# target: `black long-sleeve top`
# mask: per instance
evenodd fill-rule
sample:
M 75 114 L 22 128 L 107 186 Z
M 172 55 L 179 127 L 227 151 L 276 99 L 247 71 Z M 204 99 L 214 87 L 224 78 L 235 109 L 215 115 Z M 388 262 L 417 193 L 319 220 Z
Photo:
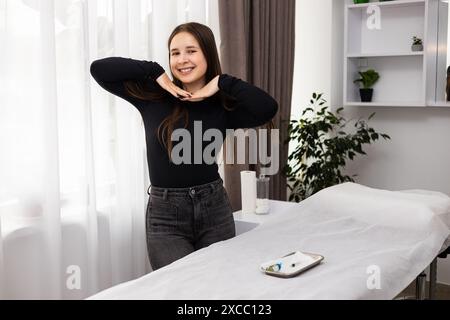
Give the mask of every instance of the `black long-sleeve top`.
M 166 99 L 152 101 L 140 99 L 132 96 L 125 90 L 124 81 L 144 81 L 146 91 L 155 91 L 161 89 L 155 80 L 166 71 L 156 62 L 119 57 L 109 57 L 92 62 L 90 69 L 91 74 L 98 84 L 107 91 L 126 100 L 136 107 L 142 116 L 146 134 L 147 158 L 151 185 L 160 187 L 184 188 L 209 183 L 219 178 L 218 167 L 217 163 L 209 164 L 205 163 L 202 156 L 201 164 L 195 164 L 194 153 L 194 121 L 201 121 L 202 127 L 202 138 L 204 132 L 211 128 L 220 129 L 224 141 L 226 137 L 226 129 L 250 128 L 257 127 L 266 123 L 274 117 L 278 110 L 278 104 L 268 93 L 246 82 L 232 76 L 225 74 L 220 75 L 218 83 L 219 90 L 235 99 L 232 111 L 227 111 L 215 96 L 197 102 L 181 101 L 170 95 Z M 174 102 L 188 110 L 189 120 L 186 130 L 190 131 L 192 144 L 190 164 L 176 164 L 170 161 L 166 148 L 160 144 L 156 133 L 159 126 L 164 119 L 172 113 L 174 106 Z M 212 142 L 203 140 L 202 145 L 202 151 Z M 182 119 L 179 126 L 175 126 L 174 129 L 183 128 L 184 119 Z M 173 141 L 173 147 L 182 142 Z

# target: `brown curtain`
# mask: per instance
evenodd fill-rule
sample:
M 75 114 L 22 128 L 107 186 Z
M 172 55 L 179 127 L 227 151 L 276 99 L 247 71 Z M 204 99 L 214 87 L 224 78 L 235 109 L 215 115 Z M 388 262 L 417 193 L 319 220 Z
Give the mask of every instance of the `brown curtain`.
M 278 174 L 271 176 L 270 199 L 285 201 L 287 197 L 287 185 L 286 178 L 282 171 L 287 162 L 288 152 L 288 145 L 283 142 L 288 138 L 287 133 L 290 117 L 294 61 L 295 35 L 295 0 L 219 0 L 219 9 L 221 40 L 221 59 L 223 72 L 242 79 L 264 90 L 273 96 L 279 102 L 279 111 L 273 120 L 274 125 L 280 132 L 279 151 L 280 169 Z M 230 198 L 233 210 L 241 210 L 240 170 L 249 170 L 258 171 L 258 166 L 249 165 L 225 164 L 225 186 Z M 227 143 L 224 147 L 224 156 L 226 153 Z

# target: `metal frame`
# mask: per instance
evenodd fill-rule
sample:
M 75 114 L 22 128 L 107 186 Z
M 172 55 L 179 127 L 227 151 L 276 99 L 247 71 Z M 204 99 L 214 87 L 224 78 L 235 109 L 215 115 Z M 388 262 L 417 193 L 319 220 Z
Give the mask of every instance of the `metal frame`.
M 433 260 L 429 266 L 430 274 L 430 280 L 428 290 L 428 300 L 432 300 L 436 299 L 437 273 L 437 264 L 438 258 L 447 258 L 447 255 L 450 254 L 450 247 L 448 247 L 443 251 Z M 417 276 L 416 281 L 416 300 L 423 300 L 427 299 L 426 294 L 426 274 L 425 269 L 422 273 Z

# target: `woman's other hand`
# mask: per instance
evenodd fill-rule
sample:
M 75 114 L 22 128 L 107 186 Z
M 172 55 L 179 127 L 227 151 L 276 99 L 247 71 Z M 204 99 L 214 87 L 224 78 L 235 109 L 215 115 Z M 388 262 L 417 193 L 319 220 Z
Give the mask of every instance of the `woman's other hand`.
M 190 101 L 192 102 L 201 101 L 216 94 L 219 90 L 218 84 L 219 78 L 221 76 L 217 76 L 214 78 L 206 85 L 201 89 L 193 93 L 192 96 L 180 99 L 183 101 Z
M 190 93 L 180 88 L 173 83 L 165 72 L 162 75 L 158 77 L 156 81 L 163 89 L 167 91 L 175 97 L 180 99 L 189 98 L 193 95 Z

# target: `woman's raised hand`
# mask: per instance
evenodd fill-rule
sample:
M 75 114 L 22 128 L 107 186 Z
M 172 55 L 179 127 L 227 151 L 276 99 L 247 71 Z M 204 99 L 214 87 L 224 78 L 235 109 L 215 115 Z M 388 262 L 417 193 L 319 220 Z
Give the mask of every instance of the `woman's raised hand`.
M 183 101 L 189 101 L 194 102 L 204 100 L 204 99 L 212 96 L 218 92 L 219 91 L 218 82 L 220 76 L 216 76 L 216 77 L 212 79 L 209 83 L 199 90 L 193 93 L 190 97 L 182 98 L 180 99 Z
M 180 88 L 173 83 L 170 79 L 166 73 L 164 73 L 156 79 L 156 81 L 163 89 L 167 91 L 175 97 L 178 98 L 190 98 L 192 95 L 188 92 Z

